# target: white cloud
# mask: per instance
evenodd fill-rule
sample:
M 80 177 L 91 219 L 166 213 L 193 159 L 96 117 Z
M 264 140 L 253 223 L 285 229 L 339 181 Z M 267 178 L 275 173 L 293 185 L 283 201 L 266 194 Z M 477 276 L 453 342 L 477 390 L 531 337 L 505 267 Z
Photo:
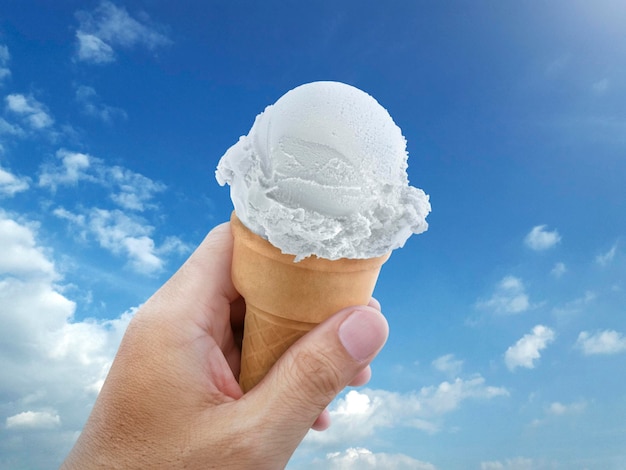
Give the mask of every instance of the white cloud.
M 10 59 L 10 54 L 7 45 L 0 45 L 0 83 L 12 74 L 8 67 L 8 63 Z
M 557 262 L 551 271 L 551 275 L 558 279 L 562 277 L 567 271 L 567 269 L 566 265 L 562 262 Z
M 42 248 L 37 246 L 32 228 L 18 222 L 9 217 L 4 211 L 0 210 L 0 245 L 3 249 L 0 258 L 0 276 L 8 274 L 19 277 L 25 277 L 42 276 L 46 279 L 53 279 L 57 277 L 53 264 L 49 261 Z
M 615 243 L 607 252 L 599 255 L 595 258 L 596 263 L 603 267 L 606 266 L 612 262 L 617 252 L 617 243 Z
M 24 177 L 19 177 L 8 171 L 0 167 L 0 196 L 4 195 L 8 196 L 12 196 L 19 192 L 26 191 L 29 187 L 29 179 Z
M 524 312 L 531 308 L 531 304 L 522 281 L 518 278 L 514 276 L 505 276 L 498 284 L 494 293 L 490 299 L 486 300 L 477 301 L 477 307 L 483 309 L 491 310 L 496 313 L 501 314 L 516 314 Z
M 83 85 L 79 85 L 76 90 L 76 100 L 82 107 L 83 112 L 89 116 L 95 117 L 103 121 L 108 123 L 117 118 L 123 119 L 127 118 L 126 112 L 122 109 L 106 105 L 101 102 L 100 98 L 94 88 Z
M 530 248 L 537 251 L 547 250 L 561 241 L 561 237 L 556 230 L 552 231 L 546 231 L 546 225 L 540 225 L 532 228 L 532 229 L 526 236 L 524 240 L 525 244 Z
M 560 419 L 565 416 L 580 414 L 584 412 L 587 406 L 587 402 L 583 400 L 566 404 L 558 401 L 550 403 L 545 409 L 545 417 L 540 419 L 536 419 L 531 422 L 531 427 L 535 428 L 546 425 L 548 423 L 552 422 L 556 419 Z
M 98 64 L 105 64 L 115 61 L 115 54 L 112 47 L 93 34 L 82 33 L 80 30 L 76 32 L 76 37 L 78 42 L 77 47 L 77 56 L 78 60 Z
M 161 270 L 164 264 L 154 241 L 151 237 L 154 227 L 148 224 L 142 219 L 136 216 L 130 216 L 119 210 L 109 210 L 97 208 L 92 208 L 84 214 L 75 214 L 63 208 L 58 208 L 52 212 L 58 217 L 70 221 L 83 231 L 82 236 L 88 233 L 94 237 L 101 247 L 107 249 L 113 254 L 127 256 L 131 269 L 144 274 L 152 274 Z M 168 245 L 175 245 L 173 240 L 169 240 Z
M 622 334 L 613 330 L 606 330 L 593 333 L 591 333 L 584 331 L 579 334 L 576 345 L 580 348 L 585 355 L 598 355 L 602 354 L 607 355 L 620 353 L 626 351 L 626 337 Z
M 306 442 L 311 445 L 357 445 L 366 437 L 374 435 L 379 428 L 406 427 L 433 433 L 440 430 L 442 417 L 460 407 L 462 403 L 468 400 L 487 400 L 500 396 L 507 396 L 509 391 L 500 387 L 487 386 L 483 377 L 477 375 L 468 379 L 458 378 L 451 382 L 445 381 L 436 386 L 424 387 L 418 391 L 403 394 L 389 391 L 365 389 L 361 391 L 352 390 L 334 402 L 330 409 L 330 413 L 333 423 L 329 430 L 322 433 L 311 431 L 306 438 Z
M 162 255 L 166 255 L 171 253 L 175 253 L 180 255 L 184 255 L 189 253 L 193 251 L 194 247 L 184 242 L 179 238 L 175 236 L 167 236 L 163 242 L 157 249 L 157 253 Z
M 148 274 L 160 271 L 162 269 L 164 262 L 156 253 L 154 241 L 150 237 L 144 236 L 139 237 L 127 237 L 124 241 L 124 248 L 128 253 L 132 267 L 137 271 Z
M 87 154 L 76 152 L 71 152 L 64 149 L 61 149 L 56 152 L 56 157 L 61 161 L 61 165 L 52 165 L 50 164 L 42 166 L 39 177 L 39 187 L 48 187 L 53 190 L 56 190 L 58 186 L 67 185 L 76 185 L 80 180 L 96 181 L 96 177 L 88 172 L 95 160 Z
M 80 182 L 87 182 L 108 190 L 110 199 L 119 207 L 125 210 L 100 208 L 96 207 L 86 208 L 79 204 L 73 209 L 69 210 L 63 207 L 58 207 L 52 211 L 54 215 L 73 224 L 80 239 L 87 240 L 90 235 L 101 247 L 116 255 L 126 256 L 130 267 L 137 272 L 145 274 L 153 274 L 159 272 L 164 266 L 164 256 L 173 253 L 184 254 L 192 249 L 177 237 L 169 236 L 158 246 L 153 239 L 154 227 L 136 213 L 158 206 L 152 202 L 156 194 L 166 189 L 165 185 L 121 166 L 107 166 L 103 160 L 87 154 L 60 149 L 56 152 L 57 161 L 48 163 L 41 167 L 39 175 L 39 186 L 49 188 L 54 191 L 63 186 L 76 185 Z
M 400 454 L 374 453 L 366 448 L 358 447 L 351 447 L 342 452 L 336 452 L 328 453 L 325 459 L 317 459 L 310 465 L 304 467 L 308 469 L 348 470 L 352 469 L 357 470 L 378 469 L 401 470 L 436 470 L 435 466 L 429 463 L 417 460 L 406 455 Z
M 149 202 L 156 194 L 165 190 L 166 186 L 147 177 L 140 174 L 119 166 L 107 167 L 103 172 L 105 181 L 115 189 L 110 198 L 124 209 L 142 211 L 150 207 L 152 207 Z
M 538 470 L 538 462 L 533 461 L 532 459 L 520 457 L 517 457 L 512 459 L 507 459 L 503 461 L 491 461 L 481 462 L 481 470 Z
M 163 260 L 155 254 L 155 243 L 149 236 L 153 230 L 151 226 L 142 224 L 137 220 L 129 217 L 119 210 L 110 211 L 96 208 L 91 211 L 89 225 L 102 247 L 108 249 L 115 254 L 125 252 L 128 256 L 132 267 L 139 272 L 150 273 L 159 271 L 163 265 Z
M 51 127 L 54 123 L 54 119 L 50 116 L 46 106 L 31 96 L 25 96 L 21 94 L 11 94 L 5 97 L 6 109 L 22 117 L 22 118 L 33 130 L 40 130 Z
M 60 207 L 53 211 L 54 215 L 75 225 L 79 231 L 79 238 L 84 239 L 90 235 L 96 240 L 101 247 L 116 255 L 125 256 L 128 260 L 128 264 L 134 271 L 148 275 L 158 273 L 163 267 L 165 263 L 164 257 L 172 253 L 185 254 L 191 251 L 191 247 L 174 236 L 167 237 L 159 247 L 152 238 L 154 227 L 150 225 L 143 219 L 133 214 L 126 214 L 119 210 L 109 210 L 97 208 L 93 208 L 77 214 Z
M 558 401 L 550 404 L 547 410 L 548 414 L 556 416 L 560 416 L 570 414 L 577 414 L 582 412 L 586 409 L 587 403 L 583 401 L 576 402 L 568 404 L 564 404 Z
M 420 390 L 420 397 L 424 406 L 427 415 L 440 415 L 451 412 L 457 409 L 464 400 L 471 399 L 490 399 L 500 396 L 508 396 L 508 391 L 501 387 L 486 386 L 484 378 L 480 376 L 476 376 L 466 380 L 458 378 L 451 382 L 444 381 L 437 386 L 425 387 Z
M 531 333 L 525 335 L 512 346 L 508 348 L 505 354 L 505 362 L 508 368 L 512 371 L 518 367 L 531 368 L 535 368 L 535 361 L 541 357 L 540 351 L 546 348 L 555 338 L 555 334 L 553 330 L 543 325 L 537 325 L 533 328 Z
M 76 303 L 64 295 L 62 286 L 58 285 L 60 278 L 47 250 L 36 242 L 36 225 L 15 220 L 5 213 L 0 212 L 0 244 L 4 252 L 0 259 L 0 397 L 0 415 L 7 418 L 0 431 L 0 467 L 10 462 L 11 455 L 20 455 L 20 465 L 26 468 L 43 468 L 58 467 L 84 423 L 132 314 L 128 312 L 113 320 L 75 320 Z
M 53 210 L 53 214 L 59 218 L 66 220 L 80 227 L 85 227 L 87 224 L 86 216 L 83 214 L 75 214 L 62 207 L 60 207 Z
M 61 421 L 59 416 L 55 411 L 51 412 L 47 411 L 32 411 L 28 411 L 22 412 L 13 416 L 7 417 L 5 425 L 7 429 L 17 428 L 40 429 L 47 429 L 56 427 L 60 425 Z
M 127 49 L 132 49 L 138 47 L 144 47 L 151 51 L 159 47 L 171 44 L 171 40 L 159 30 L 163 29 L 160 25 L 151 24 L 144 13 L 141 21 L 131 17 L 125 8 L 119 7 L 108 1 L 102 1 L 98 7 L 91 12 L 83 11 L 77 12 L 76 16 L 79 21 L 79 27 L 76 33 L 78 43 L 77 54 L 78 60 L 97 64 L 105 64 L 115 61 L 116 57 L 114 48 L 120 47 Z
M 60 186 L 74 185 L 83 180 L 110 189 L 110 197 L 120 208 L 137 211 L 143 211 L 154 206 L 150 202 L 156 194 L 165 190 L 166 186 L 145 176 L 120 166 L 108 166 L 100 159 L 87 154 L 61 149 L 55 153 L 59 163 L 49 163 L 42 166 L 39 175 L 39 186 L 49 188 L 54 191 Z
M 436 369 L 452 377 L 455 377 L 459 375 L 462 369 L 463 364 L 463 360 L 455 359 L 454 354 L 447 354 L 437 358 L 432 362 L 432 366 Z
M 0 117 L 0 135 L 24 136 L 24 132 L 23 129 L 16 125 L 12 124 L 8 122 L 4 119 Z

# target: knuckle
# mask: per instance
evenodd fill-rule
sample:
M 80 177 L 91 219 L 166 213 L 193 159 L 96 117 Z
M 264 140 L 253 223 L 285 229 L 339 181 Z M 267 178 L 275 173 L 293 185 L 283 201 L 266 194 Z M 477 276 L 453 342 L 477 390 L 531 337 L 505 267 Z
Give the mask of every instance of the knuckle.
M 306 394 L 308 399 L 320 407 L 325 407 L 343 387 L 341 373 L 331 355 L 321 350 L 306 350 L 295 354 L 292 365 L 293 369 L 292 373 L 297 381 L 303 388 L 299 391 Z

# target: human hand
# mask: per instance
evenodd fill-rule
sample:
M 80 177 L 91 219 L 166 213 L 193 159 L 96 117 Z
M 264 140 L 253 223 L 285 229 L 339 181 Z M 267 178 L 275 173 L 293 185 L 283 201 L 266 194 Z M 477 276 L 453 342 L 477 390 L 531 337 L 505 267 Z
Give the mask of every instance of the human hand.
M 290 348 L 256 387 L 244 395 L 238 384 L 240 349 L 237 338 L 242 331 L 245 305 L 231 282 L 232 234 L 227 223 L 213 229 L 199 247 L 175 275 L 142 306 L 130 323 L 113 364 L 83 432 L 61 468 L 65 470 L 100 468 L 272 469 L 283 468 L 310 427 L 321 430 L 330 425 L 326 406 L 346 385 L 361 385 L 370 379 L 369 364 L 387 339 L 388 326 L 376 303 L 344 309 L 311 331 Z

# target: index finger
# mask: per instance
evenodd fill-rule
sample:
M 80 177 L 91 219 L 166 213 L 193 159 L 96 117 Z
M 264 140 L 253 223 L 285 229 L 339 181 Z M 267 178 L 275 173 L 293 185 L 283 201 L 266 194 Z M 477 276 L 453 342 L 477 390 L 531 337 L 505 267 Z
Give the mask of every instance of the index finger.
M 177 314 L 192 317 L 196 323 L 205 323 L 208 319 L 225 317 L 225 313 L 230 313 L 230 304 L 240 297 L 231 280 L 231 271 L 233 240 L 229 221 L 213 228 L 192 254 L 181 267 L 165 284 L 155 295 L 168 305 L 176 305 Z

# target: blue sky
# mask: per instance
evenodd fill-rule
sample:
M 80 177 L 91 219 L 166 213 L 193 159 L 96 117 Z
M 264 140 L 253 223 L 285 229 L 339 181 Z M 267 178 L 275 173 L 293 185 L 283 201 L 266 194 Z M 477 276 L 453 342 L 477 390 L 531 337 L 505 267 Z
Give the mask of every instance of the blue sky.
M 228 147 L 249 130 L 255 116 L 289 89 L 314 80 L 339 80 L 366 90 L 388 109 L 408 140 L 410 182 L 431 194 L 430 231 L 414 237 L 385 264 L 375 292 L 391 325 L 389 342 L 373 365 L 374 377 L 365 388 L 346 390 L 331 406 L 334 425 L 324 433 L 311 432 L 293 456 L 291 468 L 502 469 L 626 469 L 626 134 L 626 9 L 619 0 L 530 2 L 463 1 L 431 2 L 293 1 L 6 1 L 0 9 L 0 468 L 51 468 L 60 462 L 81 429 L 126 326 L 136 308 L 171 275 L 211 227 L 227 219 L 232 208 L 227 190 L 214 181 L 215 164 Z

